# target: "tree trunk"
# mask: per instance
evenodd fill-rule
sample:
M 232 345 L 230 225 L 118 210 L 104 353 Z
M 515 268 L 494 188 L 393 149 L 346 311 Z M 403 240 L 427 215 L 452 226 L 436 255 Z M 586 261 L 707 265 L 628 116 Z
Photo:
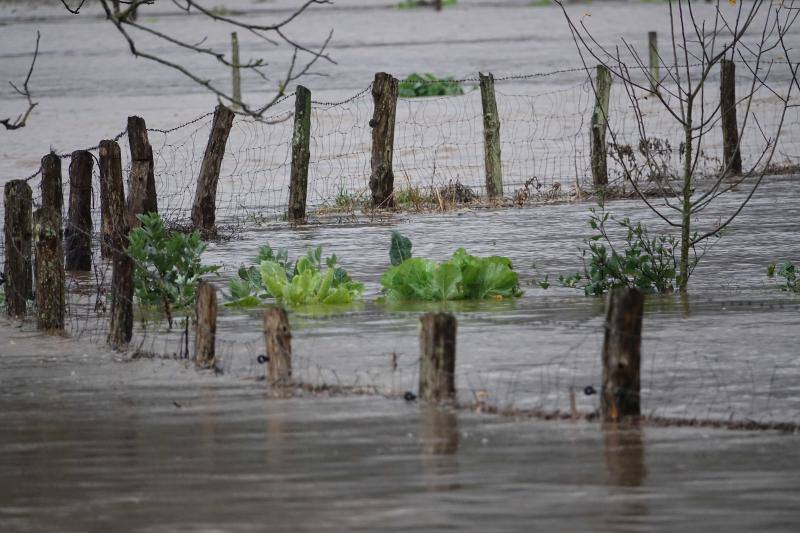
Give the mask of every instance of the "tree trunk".
M 723 59 L 720 64 L 721 68 L 720 99 L 721 122 L 723 137 L 723 172 L 727 175 L 737 176 L 742 174 L 742 163 L 739 142 L 739 134 L 737 122 L 735 80 L 735 63 L 730 60 Z

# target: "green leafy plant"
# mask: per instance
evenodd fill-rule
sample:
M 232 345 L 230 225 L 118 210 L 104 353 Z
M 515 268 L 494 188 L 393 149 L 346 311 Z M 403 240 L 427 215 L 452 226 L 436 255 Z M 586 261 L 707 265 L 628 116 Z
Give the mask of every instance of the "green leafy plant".
M 400 82 L 399 87 L 399 97 L 408 98 L 432 96 L 441 96 L 460 95 L 464 93 L 460 83 L 451 77 L 447 77 L 439 78 L 434 75 L 429 73 L 423 74 L 413 73 Z
M 507 257 L 494 256 L 481 258 L 470 255 L 463 248 L 459 248 L 448 261 L 440 263 L 425 259 L 411 257 L 411 241 L 397 232 L 393 232 L 390 250 L 390 259 L 393 265 L 382 277 L 381 282 L 383 292 L 387 300 L 394 301 L 412 300 L 433 301 L 460 300 L 476 300 L 490 298 L 515 297 L 522 295 L 517 274 L 513 269 L 511 261 Z
M 774 278 L 776 274 L 785 280 L 784 281 L 781 286 L 781 290 L 800 293 L 800 278 L 798 275 L 796 266 L 791 261 L 786 261 L 778 265 L 771 263 L 767 268 L 767 276 L 770 278 Z
M 283 249 L 274 251 L 269 245 L 260 247 L 258 255 L 254 259 L 255 265 L 249 267 L 241 266 L 238 273 L 238 279 L 230 280 L 227 306 L 250 307 L 258 306 L 266 299 L 273 298 L 282 303 L 293 306 L 320 304 L 349 304 L 360 299 L 364 285 L 351 280 L 347 271 L 337 265 L 338 259 L 335 254 L 323 259 L 321 246 L 316 247 L 300 258 L 293 264 L 289 261 L 287 251 Z
M 398 4 L 398 8 L 403 9 L 410 9 L 420 7 L 427 7 L 435 5 L 435 0 L 403 0 Z M 442 0 L 442 7 L 457 5 L 457 0 Z
M 141 306 L 162 306 L 171 324 L 171 310 L 177 308 L 190 308 L 194 305 L 198 283 L 204 275 L 216 272 L 220 267 L 202 264 L 201 257 L 207 246 L 202 240 L 198 232 L 188 234 L 177 232 L 168 234 L 163 222 L 157 213 L 137 215 L 142 225 L 130 232 L 130 242 L 126 252 L 135 261 L 134 278 L 134 293 Z

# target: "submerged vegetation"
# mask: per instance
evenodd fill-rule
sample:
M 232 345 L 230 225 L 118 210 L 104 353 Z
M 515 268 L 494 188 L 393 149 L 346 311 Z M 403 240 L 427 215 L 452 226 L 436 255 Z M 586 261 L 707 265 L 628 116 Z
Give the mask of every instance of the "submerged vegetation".
M 411 9 L 421 7 L 434 7 L 436 4 L 436 0 L 403 0 L 398 4 L 398 8 L 403 9 Z M 458 0 L 441 0 L 442 7 L 451 6 L 456 5 Z
M 791 261 L 786 261 L 777 266 L 774 262 L 767 266 L 767 276 L 771 279 L 775 277 L 776 275 L 784 280 L 780 285 L 781 290 L 791 292 L 800 293 L 800 277 L 798 277 L 796 266 Z
M 434 96 L 443 96 L 460 95 L 464 93 L 463 89 L 460 83 L 451 76 L 440 78 L 430 73 L 420 74 L 416 73 L 412 73 L 399 83 L 399 96 L 403 98 L 408 98 Z

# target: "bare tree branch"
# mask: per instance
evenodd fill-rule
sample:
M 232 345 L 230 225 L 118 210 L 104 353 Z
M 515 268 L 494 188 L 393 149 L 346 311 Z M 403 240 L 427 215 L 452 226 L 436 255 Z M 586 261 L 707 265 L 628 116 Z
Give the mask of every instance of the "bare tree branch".
M 4 118 L 0 122 L 7 130 L 14 130 L 19 129 L 25 126 L 28 118 L 38 103 L 33 101 L 29 86 L 29 82 L 33 72 L 39 50 L 40 34 L 37 30 L 34 54 L 25 79 L 21 89 L 11 81 L 8 82 L 16 92 L 27 99 L 28 106 L 25 112 L 19 115 L 16 119 Z

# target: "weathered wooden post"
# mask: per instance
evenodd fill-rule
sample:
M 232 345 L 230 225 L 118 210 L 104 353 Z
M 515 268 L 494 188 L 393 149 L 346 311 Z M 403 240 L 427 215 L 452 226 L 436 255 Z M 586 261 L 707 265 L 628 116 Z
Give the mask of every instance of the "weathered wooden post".
M 5 284 L 6 309 L 9 317 L 16 318 L 23 318 L 26 313 L 26 302 L 33 297 L 32 280 L 32 191 L 29 185 L 23 180 L 13 180 L 6 183 L 4 187 L 4 198 L 5 214 L 4 218 Z
M 650 79 L 651 87 L 651 92 L 654 94 L 659 92 L 660 78 L 660 65 L 657 42 L 657 32 L 653 31 L 648 32 L 649 69 L 651 80 Z
M 116 193 L 116 186 L 122 191 L 122 176 L 121 153 L 118 143 L 110 140 L 102 140 L 99 145 L 99 169 L 101 216 L 101 257 L 105 259 L 113 259 L 114 243 L 114 231 L 111 210 L 111 200 L 112 188 Z M 122 195 L 124 203 L 124 191 Z
M 393 148 L 397 102 L 399 87 L 398 80 L 386 73 L 376 73 L 372 88 L 374 107 L 373 117 L 369 124 L 372 129 L 371 167 L 370 186 L 372 197 L 372 203 L 374 207 L 390 208 L 394 207 L 393 184 L 394 180 L 393 169 Z
M 61 333 L 64 329 L 65 297 L 65 283 L 64 258 L 62 240 L 62 223 L 61 216 L 53 206 L 44 206 L 36 211 L 34 215 L 34 236 L 36 252 L 35 265 L 35 275 L 37 315 L 37 329 L 54 333 Z
M 132 336 L 133 316 L 133 260 L 125 251 L 129 243 L 129 230 L 122 175 L 120 164 L 120 148 L 116 142 L 105 140 L 100 143 L 99 149 L 101 172 L 101 199 L 105 197 L 105 211 L 107 215 L 108 233 L 103 235 L 109 239 L 106 243 L 113 259 L 110 330 L 107 342 L 116 349 L 122 349 L 128 344 Z
M 61 216 L 63 212 L 63 191 L 61 167 L 61 160 L 59 156 L 53 152 L 42 157 L 41 164 L 42 171 L 41 186 L 41 206 L 52 206 L 57 212 Z
M 237 32 L 231 32 L 231 38 L 232 58 L 231 62 L 232 66 L 232 93 L 234 101 L 232 105 L 232 109 L 239 109 L 241 106 L 242 95 L 241 97 L 241 82 L 240 61 L 238 36 Z
M 608 184 L 606 145 L 606 131 L 609 107 L 610 92 L 612 80 L 610 70 L 602 65 L 598 65 L 596 71 L 595 92 L 596 99 L 591 121 L 591 164 L 594 187 L 601 188 Z
M 65 269 L 69 271 L 91 271 L 92 257 L 91 242 L 93 229 L 91 215 L 92 193 L 92 182 L 93 156 L 87 151 L 80 150 L 72 152 L 69 170 L 69 178 L 70 182 L 68 220 L 65 230 Z
M 289 221 L 301 221 L 305 219 L 306 213 L 308 171 L 310 156 L 310 133 L 311 93 L 307 88 L 297 85 L 294 121 L 294 131 L 292 139 L 292 161 L 288 211 L 287 216 Z
M 195 363 L 199 366 L 205 368 L 213 367 L 215 362 L 215 347 L 217 312 L 217 305 L 216 290 L 212 284 L 201 280 L 198 287 L 196 307 Z
M 434 1 L 436 11 L 441 11 L 443 6 L 443 1 L 441 0 L 435 0 L 435 3 Z
M 264 330 L 266 350 L 268 359 L 267 370 L 267 379 L 270 385 L 284 385 L 290 383 L 292 375 L 291 352 L 291 332 L 286 311 L 280 307 L 270 307 L 264 311 Z
M 191 216 L 194 229 L 199 231 L 206 237 L 215 235 L 215 218 L 217 186 L 226 144 L 232 125 L 234 117 L 234 112 L 219 103 L 215 110 L 211 131 L 200 170 Z
M 484 131 L 485 173 L 486 171 L 485 181 L 488 198 L 502 198 L 503 194 L 500 127 L 500 121 L 497 109 L 493 74 L 487 74 L 479 73 Z
M 452 400 L 455 396 L 455 377 L 456 333 L 457 325 L 455 316 L 448 313 L 427 313 L 421 317 L 419 383 L 419 395 L 422 400 L 435 402 L 443 400 Z
M 722 131 L 723 135 L 723 169 L 726 175 L 742 175 L 742 163 L 739 142 L 739 136 L 736 111 L 735 72 L 735 64 L 732 60 L 723 59 L 720 64 L 721 68 L 720 101 Z
M 628 417 L 640 416 L 640 373 L 641 335 L 644 297 L 639 289 L 624 287 L 615 287 L 607 295 L 605 333 L 602 355 L 603 373 L 603 383 L 601 395 L 601 409 L 605 421 L 618 421 Z
M 129 176 L 127 205 L 128 215 L 128 225 L 130 229 L 140 227 L 140 222 L 136 215 L 147 213 L 158 213 L 154 174 L 154 161 L 152 148 L 149 142 L 146 125 L 143 118 L 136 116 L 130 116 L 127 121 L 128 127 L 128 135 L 131 157 L 131 165 Z

